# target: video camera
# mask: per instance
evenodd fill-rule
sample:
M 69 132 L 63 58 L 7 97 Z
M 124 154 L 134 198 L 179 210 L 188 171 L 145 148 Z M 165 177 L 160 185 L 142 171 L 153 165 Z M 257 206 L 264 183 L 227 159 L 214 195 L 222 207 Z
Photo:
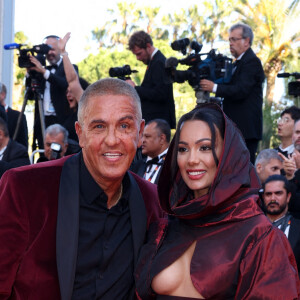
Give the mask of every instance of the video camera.
M 292 81 L 288 83 L 288 93 L 289 95 L 297 97 L 300 96 L 300 81 Z M 291 76 L 295 77 L 295 79 L 300 79 L 300 73 L 299 73 L 293 72 L 295 73 L 281 73 L 277 74 L 277 77 L 280 78 L 288 78 Z
M 229 83 L 232 75 L 232 59 L 220 54 L 216 54 L 214 49 L 207 53 L 201 53 L 202 45 L 195 41 L 190 42 L 191 41 L 187 38 L 174 41 L 171 45 L 172 49 L 176 51 L 180 51 L 185 56 L 187 52 L 187 46 L 190 45 L 190 47 L 194 52 L 182 59 L 178 60 L 177 58 L 173 57 L 168 58 L 165 63 L 165 67 L 168 74 L 173 82 L 182 83 L 186 80 L 196 92 L 197 99 L 198 99 L 197 92 L 201 91 L 200 84 L 200 79 L 207 79 L 212 81 L 217 84 L 222 83 Z M 176 70 L 178 64 L 186 65 L 190 67 L 184 71 Z M 200 57 L 205 55 L 207 56 L 204 60 Z M 205 100 L 201 102 L 207 101 Z
M 46 63 L 45 56 L 50 51 L 52 47 L 46 44 L 42 44 L 33 46 L 32 48 L 22 49 L 22 47 L 26 45 L 22 44 L 13 43 L 11 44 L 4 45 L 4 49 L 7 50 L 18 49 L 19 51 L 18 63 L 20 68 L 29 68 L 34 66 L 35 65 L 31 63 L 29 56 L 29 54 L 37 58 L 44 67 Z M 36 56 L 33 54 L 37 54 Z
M 109 73 L 110 77 L 116 77 L 120 79 L 125 81 L 126 80 L 131 78 L 129 77 L 132 73 L 136 73 L 139 72 L 135 70 L 131 70 L 131 67 L 129 65 L 125 65 L 122 67 L 117 67 L 111 68 L 109 69 Z

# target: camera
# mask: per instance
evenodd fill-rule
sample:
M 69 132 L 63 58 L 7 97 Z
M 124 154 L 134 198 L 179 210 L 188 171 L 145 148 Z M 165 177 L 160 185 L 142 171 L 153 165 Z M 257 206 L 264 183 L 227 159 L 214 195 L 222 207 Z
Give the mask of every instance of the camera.
M 300 81 L 292 81 L 288 83 L 288 94 L 292 96 L 296 97 L 300 96 Z M 296 79 L 300 79 L 300 73 L 295 72 L 293 73 L 281 73 L 277 74 L 277 77 L 280 78 L 288 78 L 291 76 L 292 76 Z
M 182 83 L 186 81 L 189 83 L 196 92 L 197 99 L 197 92 L 201 91 L 200 86 L 200 79 L 207 79 L 217 83 L 229 83 L 232 76 L 232 59 L 221 54 L 217 54 L 214 49 L 207 53 L 201 53 L 202 45 L 195 41 L 190 42 L 186 37 L 185 39 L 177 40 L 171 43 L 172 50 L 180 51 L 185 56 L 188 44 L 193 51 L 193 52 L 184 58 L 179 60 L 175 57 L 171 57 L 166 60 L 165 67 L 167 73 L 173 82 Z M 176 70 L 178 64 L 186 65 L 190 67 L 185 71 Z M 200 58 L 205 55 L 205 59 Z
M 36 57 L 43 66 L 45 66 L 45 57 L 44 55 L 48 54 L 52 47 L 46 44 L 42 44 L 33 46 L 32 48 L 22 49 L 22 47 L 26 45 L 23 44 L 13 43 L 12 44 L 8 44 L 4 45 L 4 49 L 6 50 L 10 50 L 17 49 L 19 50 L 18 64 L 20 68 L 29 68 L 34 66 L 34 64 L 32 64 L 30 60 L 29 56 L 30 52 L 32 56 Z M 34 56 L 35 52 L 38 55 Z
M 129 65 L 125 65 L 122 67 L 117 67 L 111 68 L 109 69 L 109 73 L 110 77 L 116 77 L 122 80 L 126 80 L 131 78 L 129 77 L 132 73 L 136 73 L 139 72 L 135 70 L 131 70 L 131 67 Z
M 57 143 L 51 143 L 50 149 L 51 147 L 51 153 L 50 160 L 52 160 L 60 158 L 60 156 L 62 149 L 61 145 Z

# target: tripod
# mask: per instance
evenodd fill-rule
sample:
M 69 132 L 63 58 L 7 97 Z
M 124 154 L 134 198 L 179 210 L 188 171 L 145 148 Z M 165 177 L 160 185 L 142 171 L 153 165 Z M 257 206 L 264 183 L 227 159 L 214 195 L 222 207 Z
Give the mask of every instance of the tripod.
M 35 139 L 38 139 L 39 148 L 43 148 L 43 144 L 45 131 L 45 123 L 43 109 L 43 93 L 45 85 L 45 81 L 43 77 L 42 77 L 34 71 L 30 71 L 29 76 L 26 81 L 26 90 L 22 107 L 21 112 L 18 118 L 16 128 L 13 136 L 13 140 L 15 140 L 18 134 L 20 128 L 22 117 L 24 113 L 28 100 L 35 100 L 35 108 L 39 108 L 38 109 L 40 132 L 39 132 L 36 132 L 38 126 L 36 126 L 37 122 L 36 118 L 38 113 L 35 110 L 34 126 L 34 133 L 33 137 L 32 152 L 36 149 Z M 36 136 L 40 133 L 40 136 Z

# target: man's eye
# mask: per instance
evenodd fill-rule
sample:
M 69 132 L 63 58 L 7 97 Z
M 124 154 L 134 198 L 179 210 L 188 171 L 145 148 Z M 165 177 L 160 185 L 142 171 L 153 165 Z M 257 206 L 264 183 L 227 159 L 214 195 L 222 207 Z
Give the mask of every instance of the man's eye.
M 129 127 L 127 124 L 121 124 L 121 128 L 125 129 Z
M 101 129 L 105 127 L 101 124 L 97 124 L 95 127 L 96 128 L 98 128 Z

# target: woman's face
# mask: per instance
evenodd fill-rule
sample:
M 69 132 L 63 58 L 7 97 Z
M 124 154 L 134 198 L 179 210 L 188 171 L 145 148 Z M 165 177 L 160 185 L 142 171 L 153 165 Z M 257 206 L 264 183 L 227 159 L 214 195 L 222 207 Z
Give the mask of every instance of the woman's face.
M 77 102 L 70 88 L 68 86 L 67 90 L 66 95 L 69 105 L 69 106 L 71 109 L 76 107 L 77 106 Z
M 216 174 L 217 166 L 214 159 L 212 149 L 212 138 L 210 129 L 206 122 L 198 120 L 193 120 L 191 121 L 186 121 L 181 130 L 180 134 L 177 158 L 177 162 L 183 179 L 189 188 L 194 191 L 195 199 L 203 195 L 207 194 Z M 216 129 L 216 133 L 215 152 L 218 159 L 219 159 L 222 152 L 223 140 L 218 129 Z

